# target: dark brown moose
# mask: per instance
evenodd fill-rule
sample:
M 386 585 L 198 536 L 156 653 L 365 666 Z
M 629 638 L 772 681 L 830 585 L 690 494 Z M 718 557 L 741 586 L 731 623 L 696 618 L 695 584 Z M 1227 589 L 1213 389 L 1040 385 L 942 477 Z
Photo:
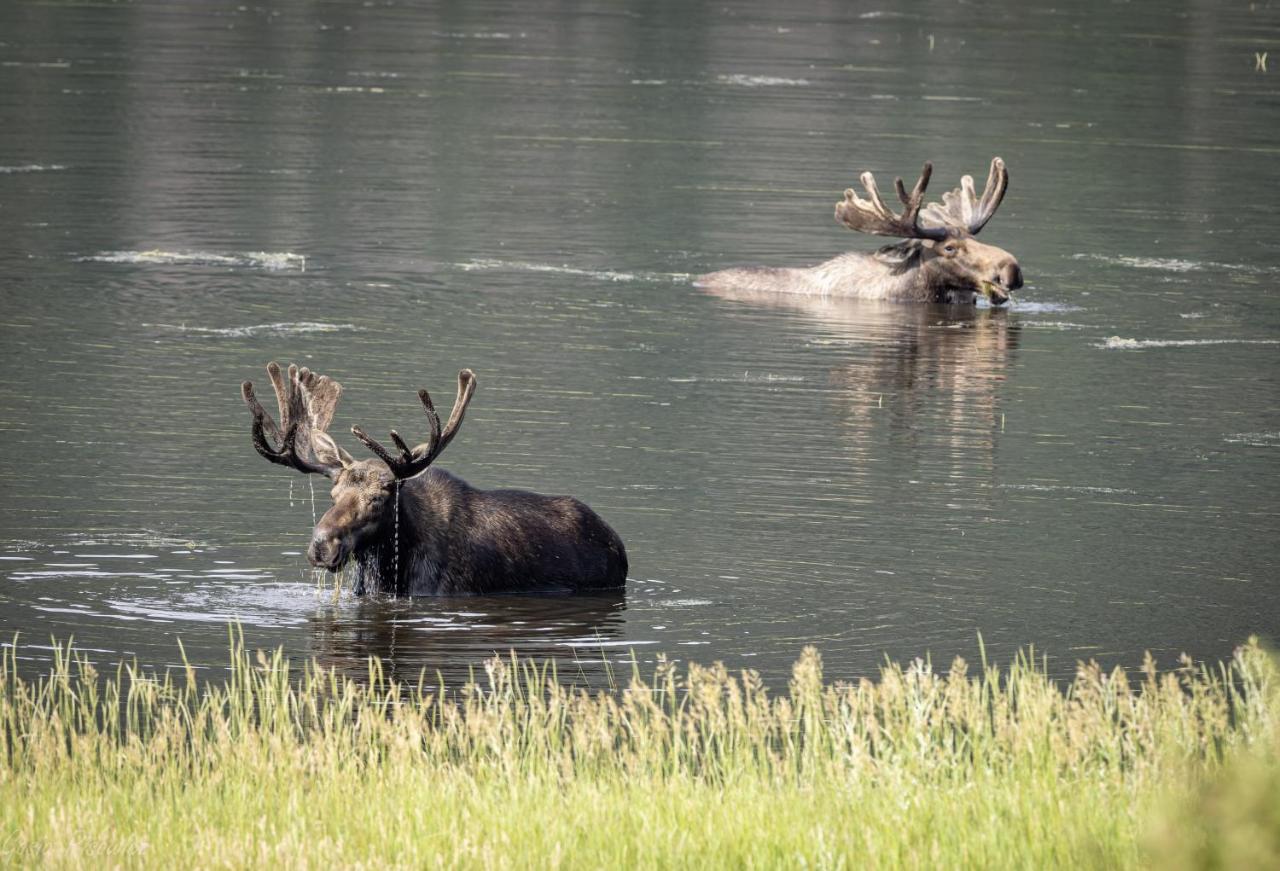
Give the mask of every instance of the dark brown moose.
M 979 292 L 996 306 L 1009 301 L 1010 293 L 1024 284 L 1019 264 L 1007 250 L 978 242 L 974 236 L 985 226 L 1001 203 L 1008 186 L 1008 172 L 1001 157 L 992 160 L 984 193 L 978 198 L 971 175 L 962 177 L 961 186 L 944 194 L 941 202 L 922 203 L 933 166 L 926 161 L 919 179 L 909 194 L 900 177 L 894 184 L 903 206 L 902 214 L 894 214 L 883 201 L 870 171 L 860 176 L 869 201 L 848 189 L 835 209 L 836 220 L 855 231 L 905 239 L 871 253 L 848 252 L 812 268 L 745 267 L 729 269 L 700 276 L 694 283 L 707 288 L 727 288 L 900 301 L 973 304 Z
M 393 430 L 390 436 L 397 450 L 391 452 L 354 425 L 352 431 L 378 458 L 356 461 L 327 432 L 343 388 L 331 378 L 291 365 L 285 374 L 274 361 L 266 367 L 277 397 L 281 420 L 278 426 L 257 400 L 251 382 L 242 383 L 243 397 L 253 415 L 252 438 L 256 451 L 269 461 L 306 473 L 331 478 L 333 505 L 316 524 L 307 556 L 313 565 L 335 573 L 354 561 L 354 592 L 374 591 L 394 595 L 462 595 L 523 592 L 573 592 L 624 587 L 628 565 L 624 547 L 618 535 L 588 506 L 569 496 L 546 496 L 519 490 L 480 490 L 432 464 L 456 434 L 475 389 L 476 378 L 470 369 L 460 371 L 456 403 L 444 429 L 426 390 L 418 391 L 430 430 L 427 442 L 412 448 Z

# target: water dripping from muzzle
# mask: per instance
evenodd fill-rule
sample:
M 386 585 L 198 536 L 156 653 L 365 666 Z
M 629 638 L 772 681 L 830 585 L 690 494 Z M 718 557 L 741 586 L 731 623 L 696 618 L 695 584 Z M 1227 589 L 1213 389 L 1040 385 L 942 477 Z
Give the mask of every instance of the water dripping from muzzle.
M 400 575 L 399 564 L 399 536 L 400 514 L 400 492 L 401 482 L 398 478 L 395 482 L 394 499 L 394 530 L 393 553 L 393 582 L 392 587 L 394 595 L 399 595 L 399 579 Z
M 326 584 L 325 570 L 314 565 L 311 570 L 317 591 L 323 590 Z M 307 479 L 310 492 L 311 511 L 313 522 L 313 530 L 317 523 L 314 484 L 313 478 L 309 475 Z M 340 574 L 334 573 L 334 595 L 336 596 L 342 585 L 342 578 Z

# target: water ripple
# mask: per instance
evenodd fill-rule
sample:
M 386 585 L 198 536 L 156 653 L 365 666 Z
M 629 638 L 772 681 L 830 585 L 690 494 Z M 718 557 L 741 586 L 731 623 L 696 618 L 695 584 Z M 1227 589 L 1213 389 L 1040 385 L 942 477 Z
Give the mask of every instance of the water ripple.
M 42 172 L 59 171 L 69 168 L 65 165 L 55 164 L 44 165 L 36 164 L 26 164 L 24 165 L 10 165 L 0 166 L 0 174 L 12 174 Z
M 1280 340 L 1270 339 L 1227 338 L 1215 339 L 1140 339 L 1112 336 L 1100 343 L 1095 343 L 1095 347 L 1110 350 L 1140 350 L 1153 348 L 1210 346 L 1219 345 L 1280 345 Z
M 270 271 L 306 271 L 306 256 L 290 252 L 242 252 L 223 254 L 199 251 L 170 251 L 158 249 L 141 251 L 122 250 L 101 252 L 77 258 L 81 262 L 96 262 L 130 264 L 224 266 L 258 268 Z
M 250 337 L 264 335 L 280 336 L 319 333 L 331 333 L 359 330 L 356 325 L 347 323 L 304 322 L 284 322 L 221 328 L 155 323 L 144 323 L 140 326 L 171 330 L 190 335 L 218 337 Z

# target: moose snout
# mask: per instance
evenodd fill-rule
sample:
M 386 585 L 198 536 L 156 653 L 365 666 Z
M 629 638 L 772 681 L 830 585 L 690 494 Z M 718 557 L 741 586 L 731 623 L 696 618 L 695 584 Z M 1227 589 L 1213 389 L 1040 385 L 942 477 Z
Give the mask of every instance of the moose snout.
M 345 547 L 342 538 L 323 530 L 317 529 L 308 548 L 307 555 L 309 561 L 313 566 L 335 572 L 345 563 L 346 559 Z
M 1023 287 L 1023 277 L 1022 272 L 1019 266 L 1016 262 L 1008 262 L 1002 266 L 997 275 L 995 281 L 1000 285 L 1007 290 L 1015 290 Z

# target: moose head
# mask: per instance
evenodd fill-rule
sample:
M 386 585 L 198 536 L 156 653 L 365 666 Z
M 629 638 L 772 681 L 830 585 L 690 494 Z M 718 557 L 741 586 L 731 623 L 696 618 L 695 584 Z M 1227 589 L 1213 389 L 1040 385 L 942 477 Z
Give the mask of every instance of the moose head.
M 332 480 L 332 506 L 315 525 L 307 559 L 316 567 L 338 572 L 354 554 L 385 538 L 394 519 L 400 484 L 426 470 L 454 438 L 474 393 L 477 379 L 469 368 L 459 371 L 457 398 L 447 424 L 443 426 L 426 389 L 417 391 L 428 421 L 429 433 L 427 441 L 411 449 L 395 430 L 389 434 L 397 450 L 393 454 L 355 425 L 351 432 L 376 455 L 376 459 L 356 460 L 327 433 L 343 388 L 334 379 L 291 364 L 286 373 L 273 361 L 267 368 L 279 407 L 280 423 L 274 421 L 255 396 L 251 381 L 242 382 L 242 395 L 253 416 L 252 439 L 256 451 L 268 461 L 308 474 L 321 474 Z
M 935 288 L 982 294 L 994 305 L 1007 303 L 1011 292 L 1023 286 L 1023 277 L 1018 262 L 1010 253 L 998 247 L 982 243 L 974 238 L 992 217 L 1004 197 L 1008 184 L 1008 173 L 1002 158 L 993 158 L 984 192 L 978 198 L 971 175 L 962 176 L 960 187 L 944 194 L 941 201 L 923 205 L 924 194 L 932 173 L 932 163 L 925 162 L 919 179 L 909 194 L 901 178 L 895 180 L 895 190 L 904 207 L 901 215 L 892 212 L 882 199 L 871 172 L 863 172 L 859 178 L 870 199 L 862 199 L 850 188 L 835 208 L 835 219 L 852 230 L 875 235 L 897 237 L 908 240 L 896 254 L 910 254 L 910 266 L 922 269 L 924 282 Z

